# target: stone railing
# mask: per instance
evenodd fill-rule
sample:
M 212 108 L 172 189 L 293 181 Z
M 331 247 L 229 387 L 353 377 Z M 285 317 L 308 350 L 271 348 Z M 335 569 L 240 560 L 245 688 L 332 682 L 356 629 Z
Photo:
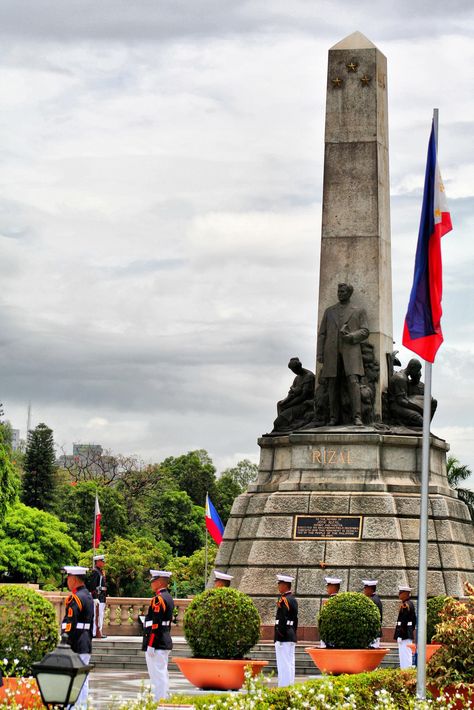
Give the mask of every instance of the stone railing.
M 151 597 L 144 598 L 128 597 L 108 597 L 106 606 L 103 630 L 105 634 L 113 636 L 141 635 L 142 631 L 138 616 L 146 614 Z M 45 592 L 40 593 L 53 604 L 59 624 L 64 616 L 65 610 L 65 600 L 68 595 L 68 592 Z M 182 625 L 184 612 L 192 599 L 175 599 L 175 605 L 178 609 L 178 623 L 172 627 L 172 632 L 176 635 L 183 635 Z

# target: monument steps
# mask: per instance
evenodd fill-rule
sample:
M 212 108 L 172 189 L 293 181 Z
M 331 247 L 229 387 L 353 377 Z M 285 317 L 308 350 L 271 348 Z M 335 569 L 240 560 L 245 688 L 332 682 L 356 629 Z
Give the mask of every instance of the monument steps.
M 141 639 L 133 639 L 129 637 L 125 640 L 120 638 L 111 640 L 95 641 L 91 661 L 98 670 L 111 669 L 134 671 L 146 671 L 145 655 L 141 650 Z M 297 644 L 295 656 L 296 676 L 302 676 L 319 675 L 318 671 L 308 655 L 305 651 L 305 647 L 313 645 L 308 643 Z M 266 672 L 276 671 L 275 651 L 272 643 L 260 643 L 253 647 L 249 655 L 252 659 L 269 661 Z M 191 657 L 191 652 L 189 646 L 184 640 L 175 639 L 173 649 L 170 655 L 180 657 Z M 381 667 L 398 667 L 398 653 L 394 644 L 383 644 L 390 647 L 390 651 L 385 658 Z M 170 661 L 169 666 L 170 671 L 178 671 L 177 666 Z

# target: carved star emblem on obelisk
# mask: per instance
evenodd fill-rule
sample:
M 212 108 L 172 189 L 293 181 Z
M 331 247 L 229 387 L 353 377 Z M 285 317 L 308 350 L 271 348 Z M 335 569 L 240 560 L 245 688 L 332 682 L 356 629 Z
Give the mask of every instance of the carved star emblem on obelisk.
M 343 82 L 341 78 L 339 77 L 335 77 L 337 78 L 331 79 L 331 83 L 332 82 L 334 88 L 339 88 L 341 87 Z
M 357 72 L 358 66 L 359 66 L 358 63 L 351 61 L 350 63 L 346 64 L 346 65 L 348 72 Z
M 364 75 L 360 80 L 362 85 L 367 86 L 368 86 L 371 80 L 371 77 L 370 77 L 365 74 Z

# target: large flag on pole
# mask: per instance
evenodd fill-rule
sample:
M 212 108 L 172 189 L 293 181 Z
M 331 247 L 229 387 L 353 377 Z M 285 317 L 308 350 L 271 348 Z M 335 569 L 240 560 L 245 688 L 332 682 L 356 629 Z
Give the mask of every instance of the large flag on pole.
M 224 530 L 224 526 L 217 512 L 207 493 L 206 496 L 206 501 L 205 518 L 206 528 L 214 541 L 218 546 L 222 542 Z
M 97 493 L 96 494 L 95 503 L 94 522 L 93 543 L 92 547 L 93 546 L 94 551 L 100 544 L 101 538 L 101 529 L 100 525 L 101 519 L 101 515 Z
M 402 341 L 404 346 L 416 353 L 425 360 L 432 363 L 443 340 L 441 325 L 442 274 L 441 237 L 452 229 L 451 219 L 447 207 L 445 193 L 437 161 L 435 133 L 433 124 L 429 142 L 422 209 L 416 254 L 413 285 L 405 321 Z

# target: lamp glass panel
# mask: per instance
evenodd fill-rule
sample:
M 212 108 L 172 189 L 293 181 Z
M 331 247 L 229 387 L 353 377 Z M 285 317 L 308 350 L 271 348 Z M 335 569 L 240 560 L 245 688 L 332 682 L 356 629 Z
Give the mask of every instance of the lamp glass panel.
M 81 691 L 83 685 L 87 678 L 88 673 L 79 672 L 74 679 L 69 699 L 69 704 L 73 705 L 76 701 Z
M 37 675 L 37 681 L 42 693 L 44 701 L 47 703 L 56 704 L 64 704 L 67 698 L 71 677 L 70 675 L 54 673 L 40 672 Z

